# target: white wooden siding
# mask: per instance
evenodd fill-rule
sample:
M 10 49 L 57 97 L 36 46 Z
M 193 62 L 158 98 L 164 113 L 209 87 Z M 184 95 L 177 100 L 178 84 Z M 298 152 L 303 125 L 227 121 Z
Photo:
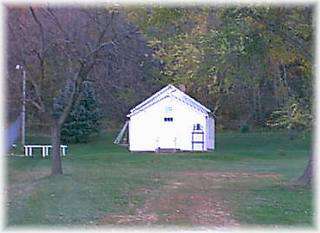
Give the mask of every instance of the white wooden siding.
M 204 131 L 205 133 L 207 128 L 206 123 L 206 117 L 208 115 L 189 106 L 174 98 L 168 96 L 155 104 L 135 114 L 130 117 L 129 132 L 130 151 L 153 151 L 158 147 L 165 148 L 170 148 L 174 147 L 181 150 L 186 151 L 192 150 L 192 137 L 191 133 L 193 129 L 193 125 L 198 123 L 202 125 Z M 165 122 L 163 118 L 170 118 L 174 118 L 172 122 Z M 205 140 L 204 149 L 207 150 L 207 138 L 205 135 Z M 199 145 L 194 148 L 200 150 L 203 148 Z M 172 108 L 172 112 L 168 112 L 168 107 Z

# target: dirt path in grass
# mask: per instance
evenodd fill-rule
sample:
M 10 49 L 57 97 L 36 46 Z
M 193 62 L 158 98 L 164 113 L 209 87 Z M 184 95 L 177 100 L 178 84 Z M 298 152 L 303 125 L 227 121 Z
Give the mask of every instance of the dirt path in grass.
M 270 173 L 266 174 L 245 173 L 225 172 L 182 172 L 180 173 L 169 174 L 167 183 L 161 189 L 155 190 L 141 189 L 135 191 L 134 195 L 144 195 L 146 199 L 144 205 L 140 208 L 134 209 L 128 214 L 108 214 L 101 219 L 100 224 L 131 225 L 148 225 L 153 224 L 166 225 L 175 224 L 173 225 L 228 227 L 234 227 L 240 224 L 233 218 L 230 204 L 221 191 L 226 181 L 237 181 L 237 179 L 250 178 L 268 178 L 277 179 L 279 175 Z

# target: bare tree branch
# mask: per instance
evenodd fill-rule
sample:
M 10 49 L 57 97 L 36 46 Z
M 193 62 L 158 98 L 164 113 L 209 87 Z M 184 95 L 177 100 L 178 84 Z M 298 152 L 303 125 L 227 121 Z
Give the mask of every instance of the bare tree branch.
M 32 7 L 29 7 L 31 14 L 34 20 L 39 27 L 41 40 L 41 47 L 42 45 L 41 49 L 43 52 L 45 45 L 44 31 L 42 23 L 40 22 L 34 11 Z

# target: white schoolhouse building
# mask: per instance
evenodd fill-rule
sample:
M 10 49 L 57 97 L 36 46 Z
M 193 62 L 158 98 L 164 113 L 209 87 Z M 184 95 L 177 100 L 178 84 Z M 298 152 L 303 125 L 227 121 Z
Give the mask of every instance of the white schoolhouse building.
M 215 121 L 210 110 L 177 88 L 172 85 L 168 85 L 135 107 L 131 109 L 127 117 L 130 119 L 127 121 L 129 138 L 129 151 L 205 151 L 214 149 L 215 141 Z

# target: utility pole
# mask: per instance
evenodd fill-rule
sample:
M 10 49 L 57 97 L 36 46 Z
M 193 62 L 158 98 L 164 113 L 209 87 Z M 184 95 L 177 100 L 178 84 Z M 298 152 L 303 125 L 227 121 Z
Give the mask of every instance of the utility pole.
M 24 147 L 25 143 L 25 115 L 26 111 L 25 107 L 26 103 L 26 72 L 24 68 L 23 69 L 23 96 L 22 113 L 22 132 L 21 143 Z
M 22 119 L 21 136 L 21 143 L 23 147 L 25 144 L 25 119 L 26 107 L 25 109 L 26 101 L 26 72 L 23 66 L 19 65 L 16 65 L 16 69 L 18 70 L 22 69 L 23 80 L 22 87 L 22 113 L 21 111 Z

